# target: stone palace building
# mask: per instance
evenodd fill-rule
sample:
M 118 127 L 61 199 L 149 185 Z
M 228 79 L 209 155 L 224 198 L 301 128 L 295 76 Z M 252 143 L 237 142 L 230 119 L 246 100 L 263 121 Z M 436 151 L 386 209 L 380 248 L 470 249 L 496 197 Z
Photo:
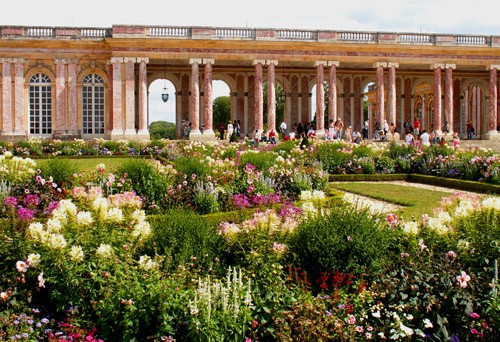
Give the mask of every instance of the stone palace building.
M 136 26 L 119 25 L 105 28 L 0 26 L 0 141 L 28 140 L 32 137 L 47 139 L 99 138 L 112 139 L 148 139 L 148 88 L 154 80 L 167 79 L 175 86 L 176 120 L 179 135 L 183 118 L 192 124 L 191 139 L 215 140 L 212 112 L 213 80 L 225 81 L 230 90 L 231 120 L 240 120 L 243 133 L 279 127 L 276 121 L 276 82 L 285 90 L 285 120 L 290 127 L 297 122 L 307 123 L 316 117 L 316 128 L 320 136 L 325 128 L 325 123 L 340 116 L 345 124 L 360 129 L 363 121 L 393 122 L 401 133 L 405 121 L 412 122 L 418 117 L 424 129 L 440 129 L 446 121 L 450 128 L 465 136 L 467 122 L 471 121 L 481 139 L 499 140 L 498 93 L 497 73 L 500 66 L 500 36 L 279 29 L 204 27 Z M 268 105 L 264 108 L 264 89 Z M 313 88 L 316 97 L 312 108 Z

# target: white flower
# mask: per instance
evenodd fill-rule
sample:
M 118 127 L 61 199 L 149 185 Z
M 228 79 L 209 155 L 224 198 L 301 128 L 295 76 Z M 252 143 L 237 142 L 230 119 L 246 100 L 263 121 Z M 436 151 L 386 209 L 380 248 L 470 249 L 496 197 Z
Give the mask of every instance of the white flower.
M 47 231 L 52 233 L 56 233 L 60 232 L 62 228 L 62 224 L 60 220 L 57 218 L 51 218 L 47 220 Z
M 414 235 L 418 234 L 419 228 L 418 223 L 414 221 L 409 221 L 411 222 L 405 222 L 402 229 L 403 229 L 403 232 L 407 234 L 414 234 Z
M 414 331 L 410 328 L 406 326 L 401 322 L 400 323 L 400 329 L 408 336 L 410 336 L 414 334 Z
M 78 245 L 73 245 L 75 246 L 72 246 L 70 251 L 69 254 L 71 259 L 75 262 L 81 262 L 84 258 L 84 253 L 82 247 Z
M 30 237 L 36 240 L 40 239 L 44 231 L 44 229 L 42 223 L 38 222 L 34 222 L 29 225 L 28 230 Z
M 101 244 L 97 250 L 97 254 L 101 257 L 105 258 L 109 258 L 113 256 L 113 252 L 112 247 L 108 244 Z
M 158 269 L 159 265 L 158 263 L 151 259 L 152 258 L 146 255 L 141 255 L 139 261 L 139 267 L 143 269 L 148 271 Z
M 131 216 L 134 220 L 138 222 L 145 221 L 146 217 L 145 211 L 143 210 L 138 210 L 140 209 L 136 210 L 135 210 Z
M 500 197 L 488 197 L 484 199 L 483 198 L 482 204 L 481 202 L 483 208 L 496 210 L 500 210 Z
M 49 247 L 55 249 L 63 249 L 67 244 L 67 243 L 63 235 L 61 234 L 50 234 L 49 239 L 47 242 Z
M 372 316 L 375 318 L 380 318 L 381 316 L 381 314 L 379 310 L 378 310 L 374 312 L 372 312 Z
M 105 214 L 105 220 L 109 222 L 114 222 L 118 223 L 122 221 L 123 221 L 123 213 L 121 209 L 119 208 L 111 208 L 107 210 Z
M 17 261 L 16 263 L 16 267 L 18 271 L 18 272 L 23 273 L 27 272 L 28 266 L 25 261 Z
M 425 329 L 426 328 L 433 328 L 433 324 L 432 323 L 429 319 L 425 318 L 423 321 Z
M 94 220 L 91 213 L 87 211 L 82 211 L 77 214 L 77 223 L 81 226 L 85 226 L 90 224 L 93 223 Z
M 38 254 L 32 253 L 28 255 L 27 262 L 30 267 L 36 267 L 40 262 L 41 257 L 40 254 Z
M 94 209 L 97 211 L 105 212 L 107 209 L 109 205 L 108 200 L 105 198 L 101 197 L 97 197 L 93 202 L 92 205 L 93 209 Z
M 151 235 L 151 231 L 150 224 L 146 221 L 141 221 L 135 225 L 131 235 L 134 237 L 138 237 L 142 239 L 146 238 Z

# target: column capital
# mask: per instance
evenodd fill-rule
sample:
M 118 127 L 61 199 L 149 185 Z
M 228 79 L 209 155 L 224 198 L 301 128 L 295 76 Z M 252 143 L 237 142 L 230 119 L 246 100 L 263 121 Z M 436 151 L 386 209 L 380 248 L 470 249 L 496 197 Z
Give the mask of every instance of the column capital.
M 314 67 L 315 65 L 316 67 L 320 65 L 327 66 L 328 64 L 328 62 L 326 61 L 315 61 L 314 63 Z
M 375 62 L 373 65 L 374 68 L 383 67 L 387 67 L 387 64 L 389 63 L 385 62 Z
M 456 69 L 456 64 L 445 64 L 445 69 L 451 68 L 452 70 Z
M 272 65 L 270 64 L 278 65 L 278 60 L 266 60 L 266 65 Z
M 190 58 L 189 60 L 189 64 L 191 65 L 196 63 L 197 64 L 202 64 L 202 61 L 204 61 L 200 58 Z
M 399 68 L 399 63 L 395 62 L 388 62 L 387 65 L 387 67 L 392 68 L 390 67 Z
M 337 66 L 335 67 L 339 66 L 339 61 L 328 61 L 327 64 L 327 66 Z
M 122 63 L 124 62 L 124 58 L 120 57 L 111 57 L 111 62 L 112 64 L 117 63 Z
M 430 65 L 430 69 L 434 69 L 432 70 L 439 68 L 443 69 L 445 68 L 445 64 L 435 63 Z
M 138 57 L 137 59 L 137 63 L 139 63 L 143 62 L 147 64 L 148 62 L 149 64 L 149 58 L 147 57 Z
M 486 67 L 486 71 L 487 70 L 495 69 L 500 70 L 500 65 L 498 64 L 491 64 L 493 65 L 488 65 L 490 66 Z
M 13 60 L 15 59 L 11 58 L 1 58 L 0 61 L 2 63 L 13 63 Z
M 130 62 L 135 63 L 137 62 L 137 58 L 135 57 L 124 57 L 123 60 L 124 63 L 128 63 Z
M 203 58 L 202 61 L 203 64 L 212 64 L 212 66 L 215 62 L 215 60 L 213 59 Z
M 264 64 L 262 65 L 266 64 L 266 60 L 262 59 L 254 59 L 252 64 L 255 65 L 260 64 Z

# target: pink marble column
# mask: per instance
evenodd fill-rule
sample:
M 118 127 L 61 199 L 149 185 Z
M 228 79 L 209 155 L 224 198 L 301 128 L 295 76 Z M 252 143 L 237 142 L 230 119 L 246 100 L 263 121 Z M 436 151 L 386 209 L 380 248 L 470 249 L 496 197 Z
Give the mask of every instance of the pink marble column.
M 212 74 L 212 66 L 215 60 L 211 59 L 207 59 L 203 61 L 205 63 L 204 78 L 204 130 L 203 134 L 213 134 L 213 97 Z
M 255 90 L 254 92 L 255 98 L 254 111 L 255 125 L 255 129 L 261 132 L 263 129 L 263 72 L 262 68 L 263 60 L 254 60 L 255 70 L 255 82 L 254 86 Z
M 67 60 L 63 59 L 56 59 L 55 62 L 56 75 L 55 86 L 55 94 L 56 100 L 55 113 L 55 119 L 53 122 L 55 121 L 55 125 L 54 130 L 59 134 L 63 134 L 66 128 L 66 70 Z
M 139 63 L 139 67 L 138 90 L 139 88 L 138 105 L 139 112 L 138 121 L 138 134 L 148 135 L 147 110 L 147 63 L 149 63 L 149 58 L 138 58 L 137 61 Z
M 398 63 L 388 63 L 388 88 L 389 86 L 388 93 L 388 119 L 389 123 L 393 123 L 397 128 L 396 107 L 396 75 L 395 68 L 400 66 Z
M 0 61 L 2 61 L 2 126 L 2 135 L 13 133 L 12 110 L 12 59 L 8 58 L 4 58 Z
M 275 65 L 278 62 L 273 60 L 267 60 L 268 68 L 267 82 L 268 86 L 267 107 L 268 118 L 267 116 L 268 126 L 268 131 L 272 130 L 276 131 L 276 91 L 275 86 L 276 88 L 275 81 Z
M 448 123 L 449 130 L 453 132 L 454 130 L 454 121 L 453 114 L 454 110 L 453 105 L 453 70 L 457 66 L 454 64 L 446 64 L 445 67 L 445 117 Z M 448 132 L 442 132 L 446 134 Z
M 135 64 L 138 58 L 124 58 L 125 70 L 125 125 L 126 125 L 124 134 L 136 136 L 135 117 Z
M 316 121 L 316 127 L 317 135 L 324 135 L 324 123 L 325 101 L 324 78 L 324 66 L 327 62 L 320 61 L 316 61 Z
M 112 108 L 112 130 L 111 135 L 122 135 L 124 130 L 123 127 L 122 90 L 122 78 L 123 58 L 112 58 L 111 61 L 113 69 L 113 76 L 112 85 L 113 89 Z
M 78 111 L 77 92 L 77 82 L 78 64 L 78 60 L 69 60 L 68 68 L 67 91 L 68 95 L 67 118 L 68 120 L 67 125 L 67 129 L 73 131 L 75 134 L 78 130 L 78 119 L 77 115 Z
M 497 71 L 500 65 L 491 65 L 490 68 L 490 77 L 489 96 L 489 100 L 488 123 L 488 134 L 492 132 L 497 133 L 498 117 L 498 109 L 497 104 L 498 92 L 498 88 Z
M 190 60 L 191 68 L 191 106 L 190 117 L 189 121 L 191 122 L 192 133 L 197 134 L 199 130 L 200 95 L 199 90 L 199 64 L 203 61 L 200 59 L 194 59 L 194 58 Z
M 441 82 L 441 70 L 444 66 L 440 64 L 436 64 L 433 66 L 434 70 L 434 87 L 433 92 L 434 102 L 433 113 L 434 117 L 433 124 L 433 130 L 442 131 L 442 112 L 441 110 L 442 106 L 441 95 L 442 97 Z
M 328 64 L 330 66 L 329 73 L 329 106 L 328 110 L 329 116 L 329 120 L 333 120 L 334 123 L 337 119 L 337 81 L 336 68 L 340 63 L 337 61 L 329 61 Z
M 18 134 L 26 134 L 29 130 L 28 123 L 25 118 L 25 103 L 24 86 L 25 82 L 24 77 L 24 66 L 25 60 L 22 58 L 13 59 L 14 65 L 15 74 L 14 95 L 15 100 L 14 105 L 14 131 Z
M 375 63 L 376 70 L 377 74 L 376 83 L 376 119 L 379 123 L 381 128 L 383 127 L 383 123 L 385 116 L 385 105 L 384 100 L 385 102 L 384 87 L 384 67 L 388 63 Z

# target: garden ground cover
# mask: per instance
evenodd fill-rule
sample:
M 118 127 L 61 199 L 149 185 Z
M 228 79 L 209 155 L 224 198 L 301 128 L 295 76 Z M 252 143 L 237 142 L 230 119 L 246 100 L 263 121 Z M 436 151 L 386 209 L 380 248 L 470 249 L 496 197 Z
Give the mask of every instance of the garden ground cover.
M 4 205 L 0 211 L 0 339 L 76 340 L 83 337 L 88 341 L 358 341 L 374 340 L 443 341 L 493 340 L 500 326 L 500 303 L 495 269 L 500 255 L 500 200 L 498 196 L 475 196 L 460 192 L 435 204 L 439 209 L 409 219 L 396 212 L 378 215 L 344 202 L 328 184 L 329 174 L 366 172 L 370 177 L 404 171 L 498 183 L 498 157 L 490 152 L 457 151 L 438 147 L 418 152 L 408 147 L 359 146 L 328 142 L 315 142 L 303 149 L 293 142 L 255 147 L 241 143 L 215 145 L 173 141 L 166 149 L 147 147 L 157 153 L 158 163 L 133 157 L 112 168 L 106 159 L 90 161 L 82 177 L 68 178 L 68 159 L 50 159 L 38 173 L 38 165 L 27 158 L 15 158 L 9 150 L 0 155 L 0 195 Z M 64 151 L 77 152 L 84 148 L 83 143 L 77 148 L 66 145 Z M 104 142 L 92 144 L 92 152 L 99 153 Z M 388 192 L 386 183 L 372 197 Z M 404 196 L 415 189 L 404 187 Z M 131 148 L 120 142 L 122 152 Z M 400 196 L 395 186 L 391 196 Z M 144 148 L 136 146 L 134 153 Z
M 397 214 L 400 218 L 409 220 L 422 217 L 422 215 L 432 213 L 434 209 L 438 208 L 441 204 L 442 198 L 454 196 L 448 192 L 423 188 L 416 186 L 409 186 L 399 185 L 395 183 L 387 182 L 378 183 L 376 182 L 331 182 L 328 187 L 368 197 L 388 203 L 392 203 L 401 206 L 394 214 Z

